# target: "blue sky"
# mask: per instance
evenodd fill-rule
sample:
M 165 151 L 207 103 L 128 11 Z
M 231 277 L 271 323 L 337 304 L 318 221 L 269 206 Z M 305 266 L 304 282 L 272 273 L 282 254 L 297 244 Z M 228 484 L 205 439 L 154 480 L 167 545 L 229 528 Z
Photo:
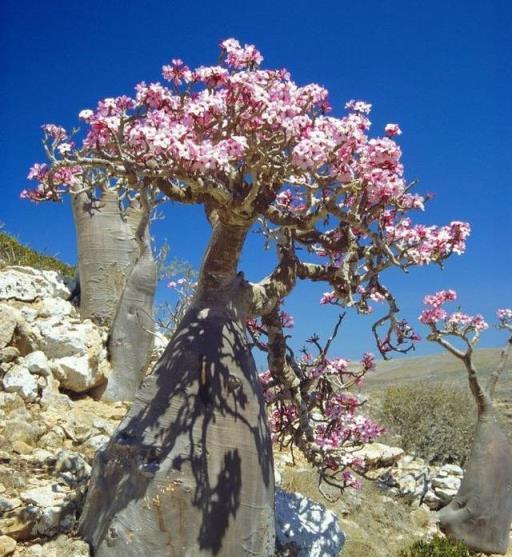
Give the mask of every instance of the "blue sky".
M 43 2 L 32 0 L 4 0 L 0 7 L 0 53 L 3 71 L 0 89 L 2 116 L 0 182 L 4 194 L 0 208 L 0 218 L 7 230 L 35 248 L 75 263 L 74 227 L 68 204 L 35 206 L 18 198 L 19 191 L 28 185 L 25 178 L 31 163 L 43 160 L 40 124 L 50 122 L 72 127 L 80 109 L 94 107 L 99 98 L 131 93 L 136 82 L 159 80 L 161 65 L 178 56 L 191 66 L 216 62 L 219 42 L 228 37 L 255 44 L 263 52 L 266 67 L 287 67 L 297 83 L 316 82 L 328 87 L 335 114 L 341 114 L 345 102 L 352 97 L 372 102 L 373 133 L 380 134 L 387 122 L 398 122 L 405 132 L 400 138 L 408 179 L 420 178 L 418 191 L 437 193 L 426 212 L 417 218 L 424 222 L 441 224 L 454 219 L 471 221 L 473 232 L 466 255 L 449 260 L 445 270 L 419 268 L 406 277 L 392 271 L 384 282 L 396 291 L 404 316 L 415 322 L 424 294 L 447 286 L 458 290 L 460 300 L 469 312 L 481 312 L 492 318 L 495 308 L 512 305 L 510 231 L 512 158 L 510 151 L 512 65 L 510 54 L 512 7 L 506 0 L 428 1 L 400 0 L 320 1 L 160 1 L 126 0 Z M 198 266 L 209 231 L 200 209 L 168 206 L 165 220 L 155 224 L 156 240 L 169 239 L 174 254 Z M 322 286 L 300 285 L 286 305 L 296 316 L 296 342 L 314 332 L 326 334 L 337 310 L 317 305 Z M 369 331 L 371 318 L 349 317 L 337 348 L 339 353 L 353 358 L 373 347 Z M 259 236 L 252 235 L 240 265 L 253 280 L 270 268 L 272 257 L 262 252 Z M 495 331 L 487 332 L 481 346 L 499 346 L 503 337 Z M 438 350 L 424 341 L 418 348 L 418 355 Z

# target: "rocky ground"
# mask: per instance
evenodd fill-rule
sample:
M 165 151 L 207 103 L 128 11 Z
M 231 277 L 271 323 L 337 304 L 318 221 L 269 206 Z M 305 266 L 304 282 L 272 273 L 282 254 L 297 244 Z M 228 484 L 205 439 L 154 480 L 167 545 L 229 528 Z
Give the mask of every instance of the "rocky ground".
M 0 270 L 0 557 L 89 557 L 89 546 L 76 536 L 77 519 L 81 510 L 95 452 L 107 441 L 128 408 L 127 402 L 107 403 L 94 400 L 91 396 L 110 373 L 105 345 L 106 332 L 87 320 L 81 321 L 73 305 L 69 302 L 70 288 L 56 272 L 17 267 Z M 339 500 L 330 492 L 319 493 L 314 472 L 299 458 L 294 462 L 289 452 L 275 455 L 276 483 L 286 491 L 278 490 L 276 498 L 278 529 L 283 555 L 306 557 L 336 556 L 346 537 L 342 556 L 347 557 L 394 557 L 399 550 L 420 537 L 428 537 L 437 532 L 434 511 L 450 501 L 457 491 L 463 471 L 456 466 L 433 467 L 404 453 L 402 449 L 374 443 L 360 451 L 367 464 L 368 479 L 362 491 L 347 493 Z M 301 550 L 291 542 L 297 539 L 297 531 L 300 535 Z

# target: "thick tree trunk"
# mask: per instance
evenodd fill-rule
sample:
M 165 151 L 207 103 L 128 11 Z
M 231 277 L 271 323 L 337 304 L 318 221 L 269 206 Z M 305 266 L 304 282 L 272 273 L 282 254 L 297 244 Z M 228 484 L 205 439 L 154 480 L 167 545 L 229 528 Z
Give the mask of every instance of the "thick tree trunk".
M 505 554 L 508 548 L 512 518 L 512 446 L 497 422 L 492 399 L 496 383 L 506 363 L 506 357 L 502 359 L 487 388 L 483 387 L 471 359 L 472 351 L 470 350 L 461 357 L 468 373 L 469 385 L 477 407 L 478 417 L 472 448 L 458 493 L 450 503 L 440 511 L 438 516 L 441 530 L 448 535 L 466 543 L 472 549 L 479 552 Z
M 479 415 L 472 449 L 459 491 L 450 504 L 442 509 L 438 515 L 441 529 L 448 535 L 462 541 L 475 550 L 479 552 L 505 554 L 508 548 L 512 515 L 512 449 L 506 436 L 497 422 L 494 414 L 491 409 Z
M 143 378 L 153 346 L 153 337 L 154 323 L 152 310 L 156 283 L 156 266 L 149 243 L 149 238 L 146 239 L 146 245 L 127 278 L 124 290 L 119 301 L 116 314 L 112 326 L 108 345 L 112 370 L 105 390 L 102 395 L 102 400 L 132 400 Z
M 153 343 L 153 302 L 156 285 L 156 267 L 150 247 L 148 210 L 138 207 L 131 207 L 126 211 L 121 208 L 117 194 L 108 190 L 103 192 L 100 200 L 92 204 L 87 194 L 77 194 L 73 200 L 73 209 L 77 235 L 79 257 L 80 311 L 82 318 L 88 318 L 98 324 L 109 327 L 109 355 L 112 368 L 107 385 L 98 391 L 102 397 L 111 400 L 132 400 L 147 365 Z
M 241 323 L 225 308 L 196 303 L 188 312 L 152 374 L 146 377 L 129 412 L 107 447 L 97 454 L 93 477 L 81 522 L 81 533 L 94 549 L 96 557 L 138 557 L 149 554 L 153 557 L 254 556 L 268 557 L 274 550 L 273 476 L 270 440 L 262 396 L 254 363 Z
M 262 394 L 253 358 L 243 330 L 248 285 L 235 271 L 246 230 L 217 223 L 201 269 L 197 295 L 160 360 L 143 382 L 132 407 L 107 446 L 97 454 L 90 487 L 80 524 L 81 535 L 92 544 L 95 557 L 245 557 L 269 557 L 274 551 L 274 483 L 270 438 Z

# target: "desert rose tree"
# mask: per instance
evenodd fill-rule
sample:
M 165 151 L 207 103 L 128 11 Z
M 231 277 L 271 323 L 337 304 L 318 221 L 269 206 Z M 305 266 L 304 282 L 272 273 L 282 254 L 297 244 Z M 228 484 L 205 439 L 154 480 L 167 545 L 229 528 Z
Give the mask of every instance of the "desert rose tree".
M 451 502 L 439 512 L 440 527 L 445 533 L 464 542 L 478 552 L 506 554 L 508 548 L 512 518 L 512 446 L 496 417 L 493 400 L 497 383 L 506 367 L 512 345 L 512 335 L 508 339 L 496 368 L 485 386 L 475 366 L 473 355 L 481 333 L 489 327 L 481 315 L 470 316 L 460 311 L 450 313 L 443 307 L 445 303 L 456 300 L 455 290 L 445 290 L 425 297 L 426 308 L 419 319 L 430 327 L 429 340 L 438 343 L 463 363 L 468 375 L 469 385 L 477 407 L 477 422 L 471 451 L 459 490 Z M 499 328 L 512 332 L 512 309 L 498 309 Z M 462 346 L 456 346 L 457 340 Z
M 107 115 L 100 111 L 86 114 L 89 126 L 82 145 L 53 160 L 39 187 L 41 192 L 64 190 L 64 182 L 57 187 L 51 178 L 63 168 L 74 168 L 74 177 L 94 170 L 113 191 L 123 183 L 136 192 L 158 191 L 176 203 L 202 204 L 213 229 L 200 269 L 195 297 L 159 362 L 142 383 L 132 407 L 107 446 L 98 453 L 81 522 L 81 533 L 91 543 L 96 557 L 183 556 L 270 556 L 274 549 L 274 486 L 270 437 L 260 383 L 246 335 L 246 323 L 261 315 L 268 337 L 269 367 L 290 402 L 282 408 L 298 415 L 302 425 L 297 431 L 312 462 L 321 460 L 322 446 L 343 442 L 343 432 L 319 431 L 307 420 L 311 401 L 304 398 L 300 370 L 288 356 L 280 329 L 277 307 L 299 279 L 327 282 L 331 286 L 323 301 L 353 307 L 365 313 L 372 298 L 388 302 L 389 312 L 378 323 L 387 327 L 379 347 L 384 354 L 412 334 L 396 317 L 397 303 L 379 279 L 385 268 L 440 263 L 453 252 L 462 253 L 469 226 L 458 221 L 442 227 L 414 225 L 406 213 L 423 207 L 423 197 L 410 192 L 403 176 L 400 149 L 391 137 L 401 132 L 396 124 L 386 126 L 387 137 L 368 138 L 370 104 L 350 100 L 345 117 L 330 117 L 327 91 L 319 85 L 296 86 L 286 70 L 261 70 L 262 55 L 254 48 L 230 39 L 222 42 L 223 65 L 190 69 L 179 59 L 163 67 L 163 76 L 169 85 L 138 83 L 134 99 L 115 98 Z M 277 256 L 275 269 L 258 283 L 248 282 L 237 266 L 249 230 L 260 225 L 269 242 L 276 242 Z M 329 465 L 344 470 L 343 451 Z
M 109 329 L 108 351 L 112 370 L 107 383 L 98 387 L 97 392 L 103 399 L 118 400 L 132 400 L 146 368 L 153 343 L 153 302 L 156 285 L 156 267 L 151 247 L 149 229 L 151 213 L 157 203 L 157 197 L 151 191 L 131 192 L 121 177 L 116 188 L 109 187 L 104 174 L 93 169 L 82 169 L 77 166 L 63 167 L 47 177 L 50 167 L 46 164 L 35 164 L 30 170 L 28 179 L 51 180 L 51 188 L 23 190 L 21 197 L 36 202 L 60 200 L 63 194 L 70 194 L 76 233 L 79 265 L 80 311 L 81 317 Z M 73 147 L 73 140 L 62 127 L 50 124 L 44 126 L 44 144 L 50 163 L 54 164 L 58 157 L 66 157 Z M 99 103 L 96 113 L 108 118 L 112 99 L 107 99 Z M 88 120 L 92 111 L 81 111 L 81 117 Z

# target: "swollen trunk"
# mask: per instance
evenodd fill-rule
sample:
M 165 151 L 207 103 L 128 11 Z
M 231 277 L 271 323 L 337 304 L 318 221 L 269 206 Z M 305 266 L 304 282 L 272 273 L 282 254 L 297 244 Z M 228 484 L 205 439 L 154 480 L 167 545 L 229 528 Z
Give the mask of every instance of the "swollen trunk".
M 236 311 L 224 304 L 206 303 L 199 298 L 190 308 L 162 357 L 151 374 L 146 377 L 129 412 L 107 447 L 97 454 L 90 488 L 81 521 L 80 532 L 92 545 L 95 557 L 212 557 L 270 557 L 274 550 L 273 476 L 270 439 L 261 391 L 253 358 Z
M 153 343 L 153 301 L 156 285 L 156 266 L 152 255 L 149 238 L 149 221 L 147 212 L 139 206 L 130 207 L 126 210 L 121 207 L 117 193 L 106 190 L 98 201 L 91 201 L 85 193 L 74 196 L 73 207 L 78 242 L 80 291 L 80 315 L 109 328 L 109 354 L 112 370 L 101 398 L 112 400 L 132 400 L 139 385 L 150 355 Z
M 439 512 L 440 527 L 446 534 L 462 541 L 472 548 L 479 552 L 505 554 L 508 546 L 512 516 L 512 448 L 506 436 L 497 423 L 493 411 L 489 410 L 479 415 L 473 446 L 459 491 L 450 504 Z

